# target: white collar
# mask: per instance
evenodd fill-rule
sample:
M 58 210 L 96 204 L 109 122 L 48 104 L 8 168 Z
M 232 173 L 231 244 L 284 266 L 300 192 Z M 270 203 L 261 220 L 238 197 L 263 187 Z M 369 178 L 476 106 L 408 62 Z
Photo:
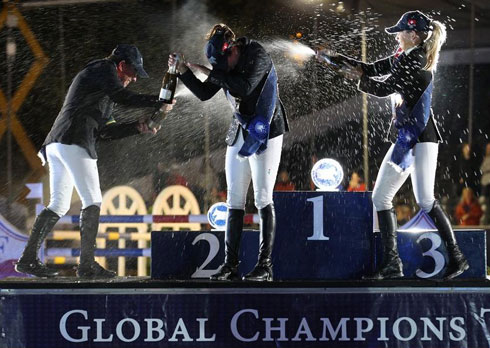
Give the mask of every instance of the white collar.
M 416 46 L 414 46 L 410 48 L 405 51 L 404 50 L 405 55 L 407 55 L 412 51 L 418 47 L 418 45 Z

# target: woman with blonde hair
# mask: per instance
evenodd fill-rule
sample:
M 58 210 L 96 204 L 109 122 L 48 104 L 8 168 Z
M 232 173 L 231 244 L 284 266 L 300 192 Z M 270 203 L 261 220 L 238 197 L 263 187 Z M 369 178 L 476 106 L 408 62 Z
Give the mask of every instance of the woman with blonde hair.
M 387 58 L 368 64 L 338 54 L 334 59 L 322 59 L 322 51 L 317 58 L 327 64 L 338 62 L 339 72 L 348 78 L 359 79 L 359 88 L 362 92 L 379 97 L 392 96 L 394 111 L 394 116 L 390 125 L 390 130 L 394 127 L 397 131 L 397 135 L 385 156 L 379 171 L 373 193 L 373 203 L 377 212 L 383 247 L 383 261 L 374 274 L 365 278 L 370 279 L 386 279 L 403 277 L 403 267 L 398 253 L 396 236 L 397 222 L 392 202 L 395 195 L 407 178 L 411 176 L 414 194 L 418 205 L 431 217 L 447 247 L 449 259 L 444 277 L 448 280 L 459 275 L 469 268 L 468 263 L 458 246 L 450 221 L 439 203 L 434 197 L 434 188 L 438 150 L 438 143 L 442 140 L 431 111 L 431 104 L 433 84 L 433 75 L 436 69 L 440 50 L 446 39 L 446 30 L 444 25 L 419 11 L 411 11 L 404 14 L 396 25 L 385 29 L 387 33 L 396 35 L 399 47 L 395 54 Z M 378 78 L 388 76 L 383 81 Z

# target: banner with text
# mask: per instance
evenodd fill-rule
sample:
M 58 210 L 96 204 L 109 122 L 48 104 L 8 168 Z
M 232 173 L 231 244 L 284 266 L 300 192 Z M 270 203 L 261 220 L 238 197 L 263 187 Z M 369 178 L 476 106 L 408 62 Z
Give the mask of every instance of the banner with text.
M 25 293 L 2 294 L 0 302 L 0 346 L 4 348 L 49 348 L 94 347 L 107 348 L 162 347 L 223 348 L 236 347 L 265 348 L 269 347 L 376 348 L 433 348 L 490 347 L 490 292 L 483 289 L 464 292 L 439 288 L 411 289 L 391 291 L 352 288 L 347 291 L 315 289 L 146 289 L 138 294 L 137 290 L 107 290 L 103 293 L 85 294 L 81 291 L 64 293 L 59 289 L 55 295 L 40 295 Z

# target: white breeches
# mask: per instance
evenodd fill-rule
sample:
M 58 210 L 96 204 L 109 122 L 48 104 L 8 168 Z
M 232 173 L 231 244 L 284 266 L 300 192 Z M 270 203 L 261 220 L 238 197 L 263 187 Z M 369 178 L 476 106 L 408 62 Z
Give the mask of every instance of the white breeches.
M 429 212 L 432 208 L 435 200 L 434 195 L 434 187 L 437 164 L 438 148 L 438 143 L 425 142 L 427 143 L 417 143 L 414 148 L 414 160 L 412 166 L 401 172 L 389 163 L 394 146 L 394 143 L 389 149 L 384 158 L 378 174 L 373 192 L 373 201 L 376 211 L 390 210 L 393 206 L 392 202 L 395 195 L 406 180 L 411 175 L 413 190 L 417 204 L 425 211 Z
M 257 209 L 262 209 L 273 202 L 273 191 L 276 179 L 280 161 L 282 149 L 283 135 L 278 136 L 268 140 L 268 146 L 266 150 L 259 155 L 255 154 L 247 158 L 239 158 L 238 153 L 242 146 L 244 141 L 241 129 L 235 144 L 227 147 L 225 168 L 227 185 L 227 204 L 229 209 L 245 209 L 246 197 L 250 181 L 252 180 L 254 192 L 254 202 Z
M 77 145 L 67 145 L 59 143 L 53 143 L 46 146 L 47 161 L 49 165 L 50 179 L 50 201 L 48 208 L 60 216 L 64 216 L 70 207 L 73 188 L 75 187 L 82 201 L 82 209 L 86 208 L 91 205 L 101 205 L 102 200 L 96 159 L 91 158 L 85 149 Z

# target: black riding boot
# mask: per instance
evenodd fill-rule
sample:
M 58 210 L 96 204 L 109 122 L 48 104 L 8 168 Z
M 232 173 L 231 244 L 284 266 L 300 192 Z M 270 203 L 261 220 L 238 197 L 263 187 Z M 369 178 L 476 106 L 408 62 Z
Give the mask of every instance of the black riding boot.
M 228 214 L 225 235 L 225 260 L 216 274 L 212 275 L 209 279 L 214 280 L 235 280 L 239 279 L 238 272 L 239 258 L 239 254 L 241 239 L 243 228 L 244 210 L 236 209 L 229 209 Z
M 57 271 L 46 266 L 38 259 L 38 254 L 41 244 L 60 218 L 57 214 L 50 210 L 45 208 L 37 217 L 33 226 L 29 239 L 21 257 L 20 257 L 15 266 L 16 271 L 20 273 L 24 273 L 36 276 L 37 277 L 53 277 L 59 274 Z
M 100 206 L 92 205 L 81 210 L 80 219 L 81 248 L 80 257 L 80 263 L 77 270 L 77 276 L 82 278 L 99 279 L 111 278 L 115 277 L 116 273 L 105 269 L 96 262 L 95 260 L 96 236 L 98 231 L 100 212 Z
M 383 248 L 383 262 L 372 276 L 365 276 L 363 279 L 377 280 L 399 278 L 403 277 L 403 266 L 398 253 L 397 246 L 397 238 L 396 234 L 397 224 L 396 215 L 394 209 L 379 211 L 377 212 L 379 227 L 381 235 Z
M 445 244 L 448 252 L 449 260 L 446 272 L 444 279 L 451 279 L 456 277 L 461 274 L 469 268 L 469 264 L 458 246 L 451 224 L 447 216 L 441 207 L 439 201 L 436 200 L 432 209 L 428 214 L 432 219 L 437 228 L 439 233 Z
M 254 269 L 243 278 L 244 280 L 255 281 L 272 281 L 273 277 L 272 264 L 272 260 L 271 255 L 272 253 L 275 235 L 275 212 L 273 204 L 271 204 L 259 210 L 260 222 L 260 244 L 258 261 Z

